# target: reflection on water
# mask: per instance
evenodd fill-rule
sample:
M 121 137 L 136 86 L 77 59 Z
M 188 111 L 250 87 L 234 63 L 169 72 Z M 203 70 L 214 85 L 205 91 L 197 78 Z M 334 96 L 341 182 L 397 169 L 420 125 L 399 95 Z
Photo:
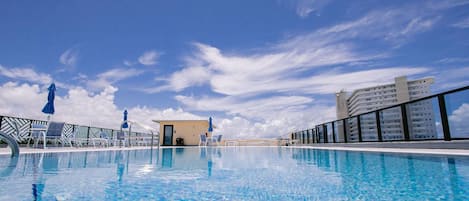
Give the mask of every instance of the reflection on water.
M 70 153 L 26 154 L 12 161 L 7 157 L 0 157 L 0 185 L 4 187 L 0 191 L 0 200 L 55 200 L 59 198 L 67 200 L 181 200 L 206 198 L 212 200 L 322 200 L 326 199 L 343 200 L 423 200 L 428 199 L 469 200 L 469 157 L 451 157 L 420 155 L 372 153 L 319 150 L 287 148 L 200 147 L 196 148 L 164 148 L 160 150 L 119 151 Z

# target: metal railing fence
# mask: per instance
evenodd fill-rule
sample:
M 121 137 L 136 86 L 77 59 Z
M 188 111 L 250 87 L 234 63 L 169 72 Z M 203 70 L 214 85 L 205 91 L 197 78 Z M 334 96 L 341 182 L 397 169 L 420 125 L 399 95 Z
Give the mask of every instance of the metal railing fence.
M 26 144 L 30 137 L 31 133 L 30 131 L 33 125 L 47 125 L 47 121 L 7 116 L 0 116 L 0 131 L 15 137 L 20 144 Z M 117 134 L 120 130 L 107 128 L 93 127 L 80 125 L 65 123 L 62 135 L 66 137 L 70 137 L 74 132 L 76 138 L 85 139 L 89 142 L 90 139 L 95 138 L 101 138 L 101 133 L 105 133 L 109 138 L 114 139 L 116 138 Z M 143 139 L 148 138 L 153 135 L 149 133 L 137 132 L 131 132 L 125 131 L 126 135 L 129 139 Z M 135 140 L 131 141 L 130 145 L 142 145 L 139 141 Z M 19 132 L 15 131 L 18 127 Z M 87 143 L 86 145 L 91 145 L 91 143 Z

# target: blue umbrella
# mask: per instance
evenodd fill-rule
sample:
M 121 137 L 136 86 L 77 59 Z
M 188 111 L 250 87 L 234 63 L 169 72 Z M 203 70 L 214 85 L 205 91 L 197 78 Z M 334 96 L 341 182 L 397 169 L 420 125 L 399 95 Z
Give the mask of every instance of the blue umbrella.
M 124 112 L 124 123 L 122 124 L 122 128 L 128 128 L 127 117 L 128 113 L 126 109 Z
M 212 120 L 211 116 L 209 119 L 209 126 L 208 131 L 211 132 L 213 131 Z
M 55 92 L 56 88 L 54 83 L 53 83 L 49 86 L 48 90 L 49 90 L 48 96 L 48 100 L 46 104 L 42 110 L 43 113 L 50 114 L 54 114 L 55 111 L 54 106 Z

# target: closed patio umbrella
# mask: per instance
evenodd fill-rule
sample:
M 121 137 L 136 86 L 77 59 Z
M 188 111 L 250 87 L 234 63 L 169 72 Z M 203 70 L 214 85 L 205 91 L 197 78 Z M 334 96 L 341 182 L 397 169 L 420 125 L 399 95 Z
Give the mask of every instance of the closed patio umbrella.
M 47 103 L 46 104 L 42 110 L 43 113 L 48 114 L 48 120 L 50 119 L 50 115 L 54 114 L 55 110 L 54 106 L 55 92 L 56 88 L 54 83 L 53 83 L 49 86 L 48 90 L 49 90 Z
M 213 131 L 212 118 L 213 117 L 209 117 L 209 123 L 208 132 L 212 132 Z
M 124 116 L 123 119 L 124 117 L 123 122 L 125 123 L 122 124 L 122 128 L 128 128 L 127 117 L 128 113 L 126 109 L 124 112 Z

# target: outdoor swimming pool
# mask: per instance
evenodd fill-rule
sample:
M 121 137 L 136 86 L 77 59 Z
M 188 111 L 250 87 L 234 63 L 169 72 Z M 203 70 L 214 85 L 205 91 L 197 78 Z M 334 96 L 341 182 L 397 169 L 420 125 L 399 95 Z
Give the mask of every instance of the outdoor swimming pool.
M 111 151 L 91 152 L 32 154 L 23 154 L 16 160 L 10 160 L 9 156 L 0 156 L 0 200 L 161 200 L 428 200 L 469 200 L 469 157 L 453 157 L 422 155 L 375 153 L 268 147 L 239 147 L 203 148 L 194 147 L 190 148 L 164 148 L 160 150 Z

